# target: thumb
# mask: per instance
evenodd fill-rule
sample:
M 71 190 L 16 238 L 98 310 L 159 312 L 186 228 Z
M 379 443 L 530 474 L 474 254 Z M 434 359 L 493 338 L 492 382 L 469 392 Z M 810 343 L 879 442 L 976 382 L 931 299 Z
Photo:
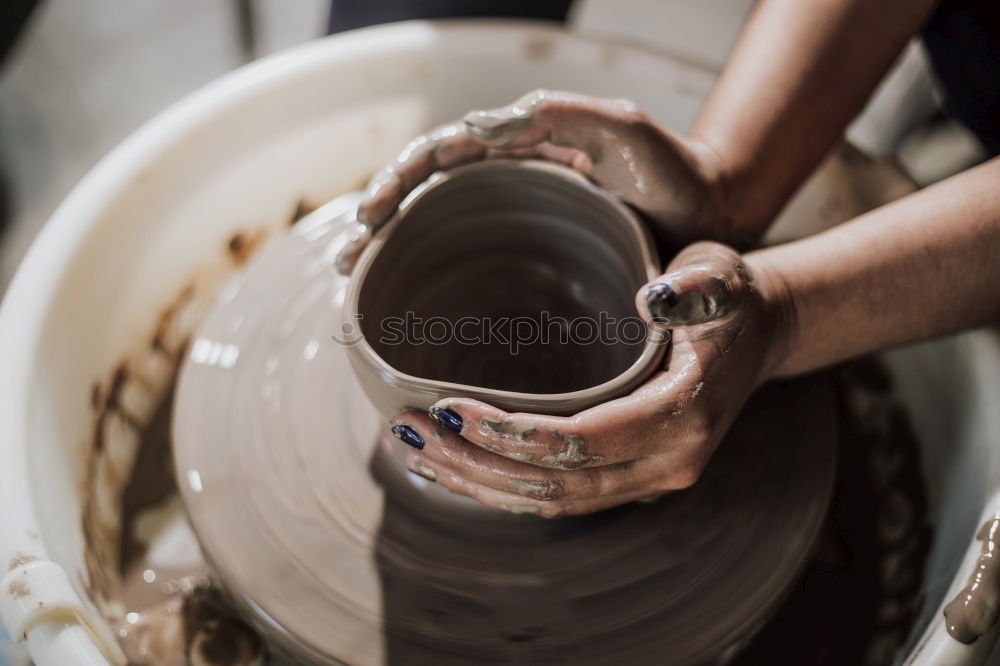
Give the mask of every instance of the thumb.
M 640 315 L 648 322 L 661 328 L 672 328 L 702 324 L 721 319 L 739 309 L 747 290 L 749 280 L 740 256 L 729 247 L 715 243 L 698 243 L 683 250 L 668 267 L 668 272 L 640 288 L 636 297 L 636 304 Z

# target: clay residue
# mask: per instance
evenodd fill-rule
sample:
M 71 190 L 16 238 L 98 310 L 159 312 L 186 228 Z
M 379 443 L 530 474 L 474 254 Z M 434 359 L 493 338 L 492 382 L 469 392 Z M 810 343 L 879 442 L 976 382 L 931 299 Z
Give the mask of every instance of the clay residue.
M 267 235 L 261 231 L 253 232 L 244 232 L 235 233 L 230 239 L 227 246 L 230 256 L 237 265 L 243 265 L 255 252 Z
M 24 581 L 16 580 L 11 582 L 8 588 L 8 593 L 13 599 L 17 600 L 27 596 L 30 594 L 30 590 Z
M 556 428 L 548 428 L 548 434 L 564 443 L 561 451 L 540 457 L 541 465 L 563 470 L 571 470 L 602 461 L 604 456 L 587 454 L 583 439 L 577 435 L 564 433 Z M 512 419 L 496 419 L 485 417 L 480 420 L 480 424 L 486 429 L 499 435 L 519 440 L 524 440 L 538 433 L 537 428 L 520 425 Z M 509 451 L 497 443 L 485 443 L 485 448 L 506 457 L 525 462 L 533 462 L 534 458 L 529 452 Z
M 205 589 L 190 598 L 184 609 L 185 633 L 191 637 L 189 645 L 190 661 L 194 664 L 210 664 L 214 666 L 239 666 L 261 663 L 264 653 L 264 646 L 260 638 L 246 624 L 236 617 L 219 592 L 214 589 Z
M 532 480 L 510 479 L 507 484 L 511 491 L 519 495 L 545 501 L 558 499 L 564 496 L 563 482 L 556 480 L 542 480 L 536 481 Z
M 12 571 L 26 564 L 39 560 L 39 557 L 21 552 L 18 552 L 10 561 L 8 567 L 8 571 Z
M 418 461 L 413 461 L 408 464 L 408 469 L 412 472 L 430 481 L 437 481 L 437 474 L 432 468 Z
M 169 563 L 153 563 L 147 555 L 148 545 L 137 527 L 169 506 L 177 491 L 172 462 L 171 419 L 174 383 L 191 336 L 222 283 L 261 246 L 269 232 L 265 228 L 234 234 L 222 249 L 220 261 L 179 291 L 177 297 L 163 310 L 146 344 L 139 346 L 103 381 L 93 383 L 88 394 L 94 412 L 92 438 L 88 454 L 83 529 L 86 540 L 86 584 L 89 594 L 117 636 L 131 665 L 185 666 L 190 663 L 224 666 L 261 663 L 263 647 L 258 639 L 222 605 L 204 573 L 204 564 L 185 560 L 176 571 Z M 13 568 L 35 559 L 21 553 L 10 563 Z M 307 214 L 306 203 L 299 202 L 295 215 Z M 192 617 L 205 622 L 196 628 L 189 622 Z
M 178 492 L 172 459 L 171 438 L 171 427 L 175 387 L 173 382 L 158 405 L 150 422 L 142 431 L 138 452 L 131 476 L 122 494 L 122 530 L 120 542 L 119 565 L 123 571 L 129 570 L 133 564 L 145 554 L 146 545 L 135 537 L 136 518 L 145 510 L 160 504 Z
M 288 224 L 289 227 L 294 226 L 297 222 L 317 209 L 317 206 L 309 202 L 305 199 L 299 199 L 293 212 L 289 219 Z
M 526 427 L 519 426 L 509 419 L 502 419 L 482 418 L 480 422 L 483 426 L 491 431 L 501 435 L 513 437 L 519 439 L 523 439 L 536 433 L 537 429 L 533 427 Z
M 602 461 L 604 456 L 588 454 L 585 449 L 583 439 L 577 435 L 565 434 L 557 429 L 553 428 L 548 431 L 553 436 L 561 439 L 565 442 L 565 446 L 559 453 L 543 456 L 540 461 L 545 465 L 563 470 L 571 470 Z
M 195 289 L 193 285 L 188 285 L 180 293 L 173 303 L 168 306 L 160 315 L 150 344 L 150 352 L 164 355 L 170 359 L 177 357 L 187 343 L 187 335 L 183 334 L 179 337 L 176 333 L 176 322 L 179 318 L 179 313 L 193 301 L 195 294 Z M 97 385 L 97 392 L 101 388 Z
M 944 613 L 947 629 L 950 635 L 962 643 L 971 644 L 990 629 L 997 621 L 1000 609 L 1000 554 L 997 550 L 1000 524 L 1000 513 L 985 522 L 977 533 L 976 538 L 983 542 L 981 552 L 967 585 L 944 609 Z

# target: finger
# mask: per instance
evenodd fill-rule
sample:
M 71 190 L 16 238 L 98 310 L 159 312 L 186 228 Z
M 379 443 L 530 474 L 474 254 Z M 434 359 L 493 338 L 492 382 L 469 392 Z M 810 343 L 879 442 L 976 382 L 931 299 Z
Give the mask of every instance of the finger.
M 479 142 L 470 137 L 462 123 L 453 123 L 436 129 L 411 141 L 393 161 L 373 177 L 358 210 L 358 219 L 374 233 L 393 215 L 401 202 L 414 188 L 436 171 L 449 169 L 483 158 L 487 149 Z
M 562 164 L 568 167 L 585 172 L 593 166 L 590 160 L 584 153 L 576 149 L 553 145 L 548 143 L 542 143 L 535 146 L 512 149 L 501 149 L 491 148 L 487 150 L 486 159 L 541 159 L 552 162 Z
M 364 201 L 359 207 L 358 220 L 345 245 L 339 250 L 335 259 L 336 269 L 343 275 L 350 274 L 359 257 L 372 238 L 373 232 L 372 225 L 360 220 L 381 220 L 382 225 L 392 215 L 409 192 L 404 179 L 395 171 L 396 165 L 391 165 L 373 178 Z M 473 141 L 466 135 L 464 139 L 440 144 L 437 150 L 436 167 L 428 172 L 427 176 L 438 170 L 444 170 L 480 159 L 541 159 L 561 164 L 585 173 L 591 169 L 592 163 L 586 155 L 576 150 L 547 144 L 512 150 L 484 149 L 482 145 Z M 428 169 L 427 165 L 421 165 L 421 170 L 412 172 L 409 178 L 414 180 Z
M 467 480 L 484 486 L 541 501 L 551 501 L 565 498 L 575 500 L 614 495 L 634 491 L 647 486 L 659 471 L 645 461 L 636 461 L 571 471 L 554 470 L 515 461 L 488 451 L 470 443 L 454 432 L 434 422 L 425 414 L 417 412 L 406 412 L 394 419 L 393 424 L 409 426 L 417 432 L 426 443 L 420 455 L 436 464 L 445 466 Z
M 636 297 L 637 310 L 643 319 L 662 328 L 669 328 L 702 324 L 720 319 L 735 311 L 742 301 L 749 279 L 739 255 L 729 247 L 716 243 L 702 242 L 688 247 L 671 263 L 668 272 L 640 288 Z
M 470 134 L 493 148 L 513 149 L 533 146 L 546 142 L 558 146 L 577 149 L 595 158 L 600 149 L 596 141 L 602 141 L 602 135 L 594 130 L 603 128 L 607 131 L 615 127 L 632 126 L 643 117 L 634 104 L 626 100 L 594 97 L 574 93 L 544 90 L 536 90 L 522 97 L 510 105 L 494 109 L 474 111 L 466 115 L 464 119 Z
M 335 265 L 339 273 L 343 275 L 348 275 L 352 270 L 364 248 L 368 245 L 372 237 L 371 231 L 368 225 L 356 221 L 344 245 L 338 252 L 335 259 Z
M 668 368 L 659 372 L 631 393 L 580 412 L 570 417 L 559 417 L 525 413 L 509 413 L 476 400 L 464 398 L 446 398 L 433 405 L 429 414 L 438 423 L 462 435 L 466 440 L 491 452 L 527 464 L 556 469 L 581 469 L 637 460 L 648 456 L 673 455 L 683 465 L 685 453 L 702 443 L 713 426 L 707 405 L 695 409 L 695 402 L 703 403 L 710 398 L 703 394 L 703 361 L 694 348 L 674 348 Z
M 466 479 L 457 472 L 442 463 L 430 459 L 422 453 L 412 452 L 407 456 L 407 466 L 411 471 L 431 480 L 456 493 L 473 499 L 488 507 L 520 514 L 530 514 L 545 518 L 555 518 L 588 514 L 639 499 L 644 499 L 657 495 L 648 491 L 638 491 L 621 495 L 597 497 L 588 499 L 574 499 L 564 498 L 552 501 L 544 501 L 488 487 Z
M 452 398 L 440 401 L 431 408 L 430 414 L 436 421 L 453 429 L 457 426 L 466 440 L 488 451 L 519 462 L 555 469 L 567 470 L 625 461 L 621 460 L 605 460 L 604 455 L 588 452 L 588 444 L 580 434 L 571 417 L 559 417 L 522 413 L 509 413 L 476 400 L 461 398 Z

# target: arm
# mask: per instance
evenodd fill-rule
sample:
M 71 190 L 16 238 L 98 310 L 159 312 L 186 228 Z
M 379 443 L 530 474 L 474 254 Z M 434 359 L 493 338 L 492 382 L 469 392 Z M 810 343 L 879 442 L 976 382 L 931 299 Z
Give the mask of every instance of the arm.
M 666 366 L 635 392 L 568 417 L 506 412 L 475 400 L 460 398 L 441 399 L 427 415 L 408 411 L 394 419 L 397 436 L 418 449 L 410 453 L 411 469 L 488 505 L 551 517 L 593 511 L 693 484 L 750 394 L 768 378 L 800 373 L 863 353 L 938 335 L 1000 319 L 1000 163 L 999 159 L 815 237 L 741 256 L 723 245 L 705 242 L 687 247 L 671 264 L 667 273 L 644 287 L 637 296 L 638 311 L 647 320 L 673 328 L 673 340 Z M 571 467 L 559 464 L 571 450 L 578 458 Z
M 936 4 L 936 0 L 763 0 L 754 11 L 712 95 L 692 130 L 691 138 L 710 147 L 718 157 L 732 228 L 756 234 L 762 233 L 785 202 L 837 140 L 914 33 L 919 30 Z
M 744 257 L 753 272 L 766 276 L 786 312 L 783 340 L 776 350 L 773 376 L 801 373 L 864 353 L 930 338 L 1000 320 L 1000 158 L 994 160 L 816 236 L 804 240 L 752 253 Z
M 434 172 L 493 157 L 531 157 L 558 161 L 579 170 L 644 213 L 656 238 L 670 247 L 705 238 L 741 246 L 752 245 L 856 114 L 890 65 L 933 8 L 936 0 L 764 0 L 755 11 L 721 79 L 689 137 L 681 137 L 654 122 L 629 102 L 544 90 L 532 92 L 506 107 L 469 113 L 463 123 L 448 124 L 416 139 L 374 177 L 357 213 L 359 225 L 350 243 L 341 250 L 336 263 L 347 274 L 373 234 L 389 219 L 405 196 Z

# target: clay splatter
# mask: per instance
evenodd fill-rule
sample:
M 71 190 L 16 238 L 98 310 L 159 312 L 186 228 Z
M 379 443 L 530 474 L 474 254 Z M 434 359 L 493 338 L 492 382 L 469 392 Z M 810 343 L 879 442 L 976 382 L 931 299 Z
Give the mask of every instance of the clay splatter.
M 10 561 L 8 567 L 8 571 L 12 571 L 26 564 L 39 560 L 38 557 L 24 553 L 18 552 Z
M 16 580 L 11 582 L 8 588 L 8 593 L 13 599 L 18 600 L 30 595 L 30 590 L 24 582 L 19 580 Z

